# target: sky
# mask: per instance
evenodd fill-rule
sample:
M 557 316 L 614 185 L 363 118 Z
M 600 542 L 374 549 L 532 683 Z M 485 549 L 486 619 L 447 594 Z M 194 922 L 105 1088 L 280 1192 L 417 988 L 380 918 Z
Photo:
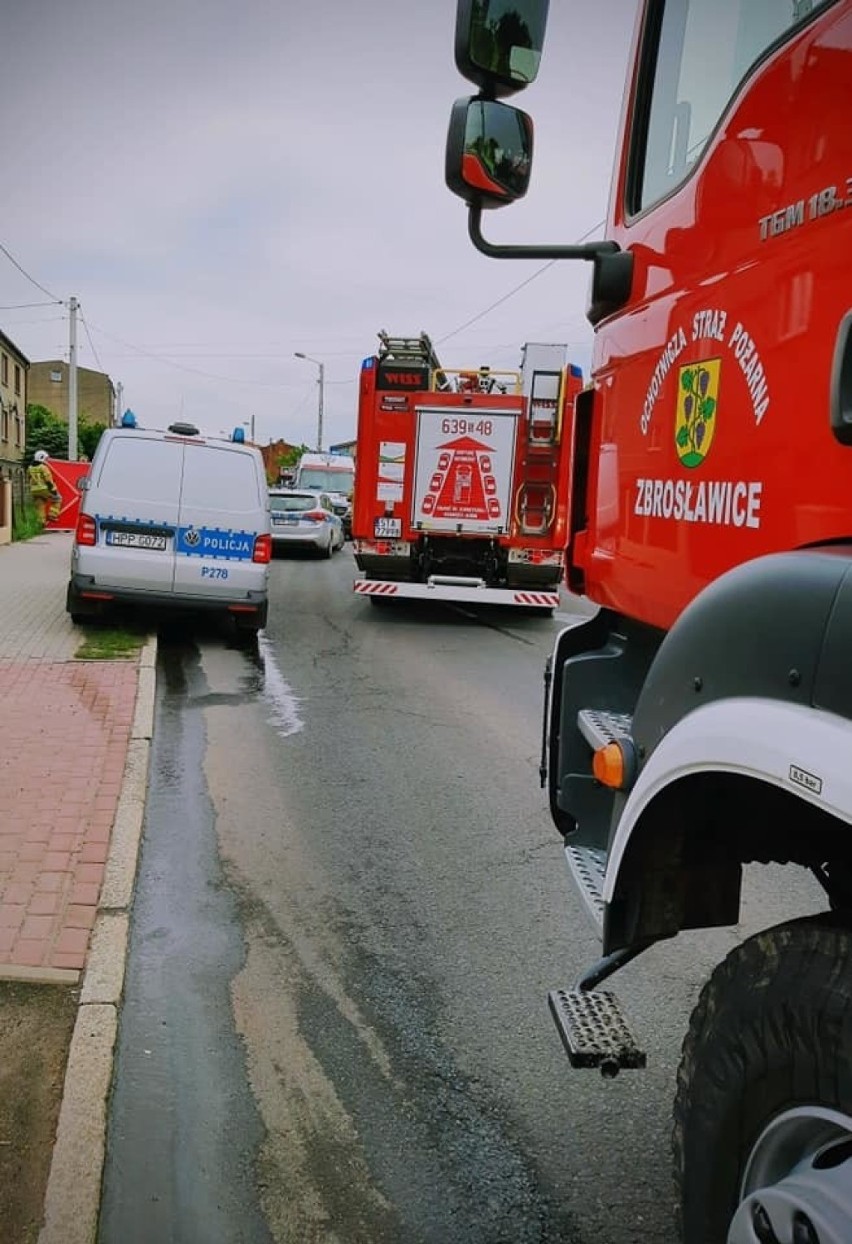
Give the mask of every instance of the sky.
M 3 7 L 4 70 L 0 82 L 0 107 L 6 139 L 0 262 L 0 328 L 33 361 L 69 357 L 68 298 L 79 299 L 78 364 L 107 372 L 140 423 L 157 428 L 182 418 L 213 434 L 254 422 L 256 440 L 316 444 L 319 362 L 324 366 L 324 445 L 353 438 L 360 360 L 376 351 L 379 329 L 398 337 L 428 332 L 445 367 L 517 368 L 525 341 L 564 342 L 587 376 L 593 336 L 585 318 L 590 265 L 581 262 L 501 261 L 480 255 L 467 237 L 467 209 L 443 182 L 446 129 L 452 102 L 476 90 L 459 75 L 453 60 L 455 0 L 358 0 L 7 0 Z M 483 232 L 493 242 L 569 243 L 602 235 L 637 0 L 553 0 L 538 81 L 511 99 L 536 121 L 532 184 L 524 201 L 484 215 Z

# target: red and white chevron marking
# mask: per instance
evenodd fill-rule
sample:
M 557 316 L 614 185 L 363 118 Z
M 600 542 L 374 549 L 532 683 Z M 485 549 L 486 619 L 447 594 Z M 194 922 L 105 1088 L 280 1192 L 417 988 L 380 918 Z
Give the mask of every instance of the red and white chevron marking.
M 389 596 L 396 595 L 398 591 L 398 584 L 394 583 L 375 581 L 356 580 L 353 584 L 354 591 L 361 594 Z
M 521 605 L 529 606 L 555 608 L 559 605 L 559 597 L 558 593 L 539 592 L 529 592 L 517 591 L 513 593 L 514 603 Z

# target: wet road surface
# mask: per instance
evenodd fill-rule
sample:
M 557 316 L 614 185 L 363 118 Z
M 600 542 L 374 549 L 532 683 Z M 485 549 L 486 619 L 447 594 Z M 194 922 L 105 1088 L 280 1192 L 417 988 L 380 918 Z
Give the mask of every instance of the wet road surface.
M 234 650 L 217 634 L 163 639 L 151 785 L 110 1127 L 100 1242 L 328 1241 L 400 1244 L 667 1243 L 672 1239 L 668 1133 L 678 1047 L 700 983 L 742 930 L 704 933 L 656 948 L 618 975 L 618 989 L 649 1052 L 649 1070 L 609 1081 L 569 1069 L 544 1004 L 547 988 L 567 984 L 599 955 L 598 943 L 565 874 L 560 845 L 537 785 L 541 671 L 559 620 L 403 607 L 376 610 L 349 592 L 353 564 L 348 550 L 329 563 L 276 560 L 270 624 L 255 653 Z M 790 914 L 776 877 L 763 872 L 752 884 L 750 907 L 764 925 Z

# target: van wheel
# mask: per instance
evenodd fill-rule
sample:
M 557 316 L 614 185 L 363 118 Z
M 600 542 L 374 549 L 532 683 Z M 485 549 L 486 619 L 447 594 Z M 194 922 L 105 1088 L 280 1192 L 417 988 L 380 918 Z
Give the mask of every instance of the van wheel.
M 823 916 L 793 921 L 756 935 L 732 951 L 704 987 L 684 1042 L 674 1114 L 674 1152 L 682 1238 L 685 1244 L 714 1244 L 737 1240 L 783 1241 L 852 1240 L 852 1068 L 848 1056 L 852 1019 L 852 931 L 835 918 Z
M 249 624 L 236 622 L 234 626 L 234 646 L 238 649 L 244 650 L 256 648 L 258 641 L 258 632 L 260 628 L 255 624 Z

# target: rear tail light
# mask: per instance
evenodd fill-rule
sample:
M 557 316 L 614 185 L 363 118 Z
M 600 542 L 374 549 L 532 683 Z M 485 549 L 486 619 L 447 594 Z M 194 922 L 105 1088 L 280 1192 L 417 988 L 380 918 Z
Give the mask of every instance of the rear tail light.
M 265 534 L 256 537 L 254 545 L 253 556 L 252 558 L 253 562 L 262 564 L 269 563 L 271 559 L 272 545 L 271 535 Z
M 84 514 L 79 514 L 75 535 L 75 541 L 78 545 L 87 546 L 94 546 L 97 542 L 97 528 L 95 520 L 91 516 Z
M 321 509 L 319 510 L 307 511 L 300 514 L 301 518 L 314 522 L 319 522 L 326 521 L 329 516 L 327 512 Z

